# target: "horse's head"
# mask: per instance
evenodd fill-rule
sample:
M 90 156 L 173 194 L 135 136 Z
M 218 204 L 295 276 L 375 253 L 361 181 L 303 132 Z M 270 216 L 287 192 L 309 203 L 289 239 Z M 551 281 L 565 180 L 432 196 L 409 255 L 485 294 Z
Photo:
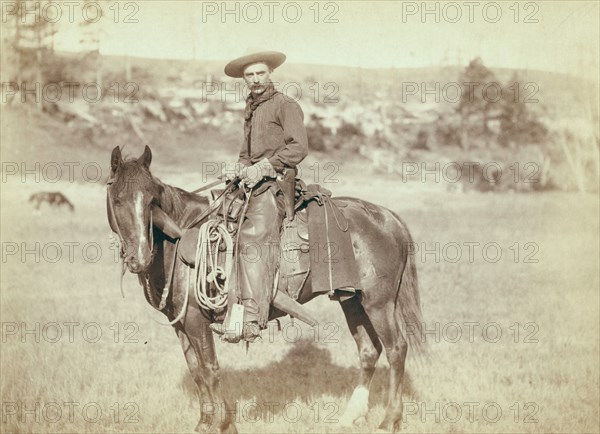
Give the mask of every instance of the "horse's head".
M 111 178 L 108 185 L 107 202 L 109 224 L 114 232 L 119 235 L 121 243 L 121 255 L 131 273 L 140 273 L 146 270 L 152 261 L 153 245 L 153 239 L 152 205 L 159 204 L 162 186 L 152 176 L 149 170 L 152 157 L 151 149 L 147 145 L 142 155 L 136 159 L 123 160 L 119 146 L 113 149 L 111 156 Z

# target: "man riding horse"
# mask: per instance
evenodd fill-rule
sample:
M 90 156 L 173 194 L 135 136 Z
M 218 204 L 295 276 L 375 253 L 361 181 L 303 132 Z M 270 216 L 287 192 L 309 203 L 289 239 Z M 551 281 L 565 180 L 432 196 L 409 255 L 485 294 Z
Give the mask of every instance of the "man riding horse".
M 244 275 L 232 289 L 235 311 L 246 310 L 244 338 L 250 340 L 257 337 L 271 313 L 274 318 L 289 314 L 312 325 L 319 323 L 304 312 L 302 304 L 320 294 L 329 293 L 335 299 L 335 290 L 361 287 L 362 297 L 350 291 L 337 297 L 352 335 L 356 342 L 361 367 L 356 386 L 340 422 L 346 427 L 367 416 L 370 387 L 377 362 L 384 347 L 389 365 L 387 402 L 385 414 L 379 429 L 397 432 L 403 419 L 402 391 L 406 357 L 409 347 L 418 353 L 424 349 L 425 340 L 415 259 L 409 247 L 414 243 L 407 226 L 393 211 L 357 198 L 343 197 L 335 200 L 344 210 L 343 215 L 326 196 L 314 196 L 322 200 L 322 205 L 311 199 L 305 210 L 309 228 L 326 229 L 325 242 L 337 226 L 338 218 L 346 223 L 341 230 L 349 237 L 354 277 L 333 281 L 331 261 L 326 264 L 328 282 L 319 282 L 316 264 L 311 268 L 311 277 L 303 282 L 297 300 L 280 290 L 273 295 L 273 311 L 269 312 L 274 283 L 275 254 L 261 252 L 258 263 L 247 259 L 240 264 Z M 191 266 L 182 259 L 181 245 L 189 233 L 194 246 L 200 247 L 192 230 L 215 211 L 205 198 L 162 182 L 149 171 L 152 155 L 148 145 L 139 158 L 122 159 L 120 147 L 116 146 L 111 153 L 111 169 L 106 198 L 108 222 L 120 243 L 123 265 L 138 276 L 148 302 L 168 318 L 179 338 L 190 370 L 198 388 L 200 405 L 199 432 L 236 432 L 234 396 L 220 387 L 218 360 L 212 334 L 207 327 L 215 311 L 201 302 L 196 285 L 190 285 Z M 251 89 L 246 116 L 246 136 L 236 177 L 242 179 L 250 193 L 246 220 L 242 219 L 238 233 L 241 245 L 259 241 L 264 245 L 277 240 L 283 216 L 283 203 L 288 216 L 287 184 L 279 180 L 282 170 L 284 182 L 307 153 L 306 134 L 302 125 L 302 113 L 298 105 L 273 90 L 269 75 L 273 68 L 281 64 L 285 57 L 278 53 L 263 53 L 234 64 L 233 73 L 228 65 L 227 71 L 237 76 L 247 73 Z M 298 217 L 284 224 L 283 235 L 293 232 L 293 223 L 300 227 Z M 227 336 L 227 329 L 211 324 L 216 331 Z M 302 197 L 315 190 L 307 185 Z M 312 240 L 321 240 L 321 232 L 317 231 Z M 324 224 L 316 217 L 325 214 Z M 221 419 L 217 417 L 218 408 L 223 411 Z M 339 256 L 342 264 L 345 256 Z
M 236 178 L 251 191 L 245 220 L 241 224 L 239 238 L 241 257 L 237 258 L 239 270 L 238 293 L 244 308 L 244 324 L 241 336 L 248 341 L 253 341 L 259 336 L 260 330 L 266 328 L 276 272 L 276 260 L 279 253 L 272 248 L 279 245 L 280 229 L 285 213 L 289 219 L 293 218 L 293 208 L 285 210 L 284 194 L 288 195 L 287 202 L 293 204 L 294 186 L 287 183 L 286 193 L 279 186 L 284 172 L 293 171 L 295 176 L 297 166 L 308 154 L 308 142 L 303 113 L 298 103 L 276 90 L 269 75 L 286 60 L 286 56 L 281 52 L 268 51 L 255 53 L 238 58 L 227 64 L 224 71 L 230 77 L 243 78 L 250 91 L 246 104 L 244 116 L 244 139 L 234 171 L 226 171 L 225 175 L 230 179 Z M 223 335 L 224 340 L 235 342 L 227 333 L 227 324 L 215 324 L 210 327 L 217 333 Z M 258 260 L 243 257 L 249 248 L 258 248 Z

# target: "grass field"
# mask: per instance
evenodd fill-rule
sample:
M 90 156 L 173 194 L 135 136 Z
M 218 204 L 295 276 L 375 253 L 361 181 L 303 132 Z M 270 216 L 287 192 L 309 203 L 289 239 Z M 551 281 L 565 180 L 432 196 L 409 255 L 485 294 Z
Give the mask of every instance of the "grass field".
M 534 194 L 452 194 L 379 178 L 368 182 L 362 175 L 344 178 L 331 189 L 338 194 L 351 194 L 390 207 L 406 220 L 418 245 L 417 260 L 429 353 L 424 359 L 409 358 L 405 391 L 404 432 L 512 433 L 517 432 L 599 432 L 599 245 L 598 196 L 560 193 Z M 177 339 L 171 328 L 156 323 L 163 317 L 147 305 L 135 276 L 126 275 L 124 301 L 119 292 L 119 266 L 109 245 L 102 184 L 67 183 L 48 185 L 12 181 L 2 184 L 2 265 L 0 305 L 2 326 L 1 358 L 2 432 L 192 432 L 198 419 L 198 401 Z M 317 338 L 305 327 L 296 343 L 291 326 L 286 340 L 274 327 L 246 352 L 243 345 L 218 344 L 223 387 L 238 392 L 240 409 L 239 432 L 338 432 L 342 429 L 335 422 L 343 412 L 357 379 L 359 357 L 338 305 L 323 297 L 308 304 L 314 313 L 332 326 Z M 383 356 L 372 387 L 369 416 L 351 432 L 373 432 L 383 417 L 387 364 Z M 25 200 L 37 190 L 61 190 L 75 203 L 76 213 L 43 208 L 41 214 L 35 214 Z M 163 180 L 190 188 L 197 182 L 168 173 Z M 24 246 L 33 252 L 21 257 Z

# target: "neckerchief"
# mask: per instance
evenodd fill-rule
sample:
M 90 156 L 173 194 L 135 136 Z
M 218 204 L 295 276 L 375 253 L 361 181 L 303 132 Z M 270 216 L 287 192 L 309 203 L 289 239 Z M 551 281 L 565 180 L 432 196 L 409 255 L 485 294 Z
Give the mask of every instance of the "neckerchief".
M 247 99 L 246 104 L 244 115 L 245 122 L 244 125 L 244 130 L 246 142 L 248 149 L 248 156 L 250 156 L 251 148 L 250 138 L 251 130 L 251 122 L 253 114 L 257 107 L 266 101 L 272 98 L 278 91 L 274 87 L 272 82 L 267 85 L 263 93 L 256 97 L 251 92 Z

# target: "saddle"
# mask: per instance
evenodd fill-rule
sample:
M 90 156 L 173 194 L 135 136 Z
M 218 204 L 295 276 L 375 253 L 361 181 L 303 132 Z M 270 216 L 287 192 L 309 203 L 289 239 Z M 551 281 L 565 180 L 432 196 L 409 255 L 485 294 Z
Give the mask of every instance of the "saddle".
M 312 292 L 305 297 L 310 298 L 316 294 L 331 292 L 339 288 L 359 288 L 360 284 L 350 234 L 348 221 L 342 211 L 344 203 L 331 197 L 330 191 L 316 184 L 307 185 L 298 179 L 295 184 L 293 201 L 287 200 L 285 204 L 287 215 L 291 203 L 295 212 L 293 220 L 286 218 L 282 225 L 277 277 L 279 290 L 284 290 L 293 300 L 298 300 L 307 281 L 310 277 Z M 219 207 L 214 216 L 224 224 L 234 240 L 244 205 L 240 191 L 236 190 L 228 195 Z M 178 251 L 179 258 L 190 267 L 194 267 L 199 233 L 199 228 L 192 228 L 185 231 L 180 239 Z M 211 190 L 213 200 L 221 194 L 222 190 Z
M 311 280 L 311 293 L 306 295 L 307 300 L 320 293 L 330 293 L 340 288 L 353 293 L 355 289 L 361 287 L 356 265 L 348 221 L 341 209 L 345 205 L 340 201 L 332 198 L 330 191 L 316 184 L 307 185 L 300 181 L 297 185 L 297 195 L 295 206 L 297 218 L 292 221 L 284 221 L 281 239 L 281 253 L 279 267 L 279 289 L 285 289 L 292 299 L 304 298 L 302 290 L 309 276 Z

